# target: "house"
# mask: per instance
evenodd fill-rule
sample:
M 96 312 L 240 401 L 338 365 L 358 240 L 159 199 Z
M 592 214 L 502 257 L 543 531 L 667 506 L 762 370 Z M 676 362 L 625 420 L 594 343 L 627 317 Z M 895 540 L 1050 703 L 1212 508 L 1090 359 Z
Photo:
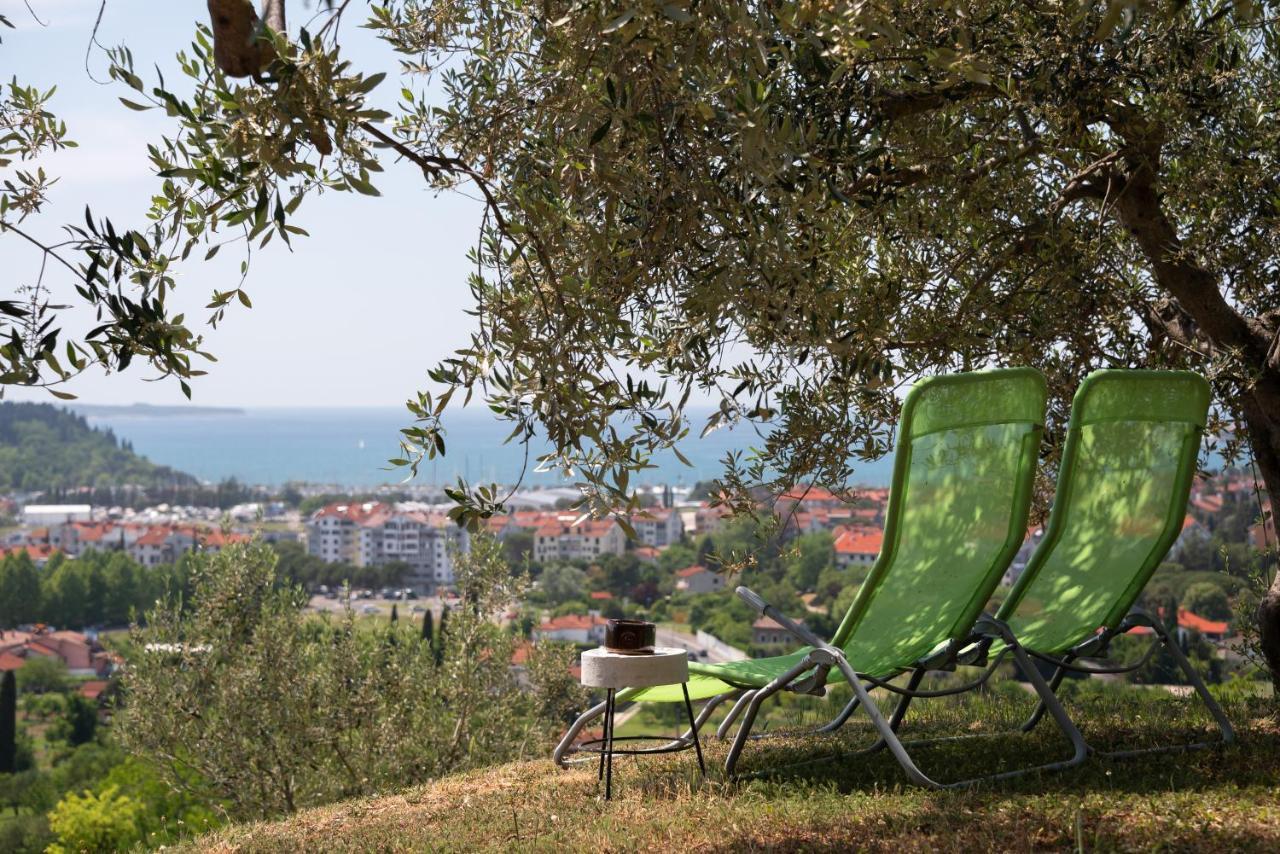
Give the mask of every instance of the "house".
M 874 564 L 883 546 L 883 531 L 877 528 L 861 527 L 848 527 L 835 530 L 834 546 L 836 566 L 840 568 L 847 568 L 851 566 L 870 566 Z
M 724 576 L 701 565 L 694 565 L 676 572 L 677 579 L 675 587 L 677 591 L 699 594 L 718 592 L 725 588 L 725 581 Z
M 306 522 L 308 553 L 330 563 L 342 563 L 357 564 L 360 541 L 357 525 L 370 517 L 391 508 L 376 502 L 362 503 L 334 503 L 316 510 Z
M 0 669 L 17 669 L 14 659 L 23 662 L 35 656 L 55 658 L 63 662 L 71 675 L 106 677 L 115 669 L 115 659 L 98 644 L 79 632 L 69 631 L 51 631 L 41 626 L 31 632 L 8 630 L 0 631 Z
M 671 507 L 652 507 L 630 517 L 629 521 L 636 534 L 636 541 L 644 545 L 661 549 L 678 541 L 683 537 L 684 523 L 680 513 Z
M 798 639 L 772 618 L 762 616 L 752 624 L 752 641 L 755 646 L 799 646 Z
M 1211 620 L 1180 607 L 1178 613 L 1176 632 L 1179 641 L 1185 644 L 1191 632 L 1196 632 L 1208 640 L 1218 642 L 1223 640 L 1230 636 L 1230 627 L 1228 622 Z M 1130 634 L 1141 636 L 1149 636 L 1154 634 L 1153 630 L 1145 626 L 1140 626 L 1130 630 Z M 1157 608 L 1157 614 L 1163 618 L 1165 611 Z
M 597 615 L 565 615 L 544 622 L 534 629 L 534 640 L 543 640 L 543 639 L 581 644 L 604 643 L 606 620 Z
M 145 567 L 153 567 L 173 561 L 174 556 L 168 544 L 169 532 L 163 527 L 157 526 L 152 528 L 133 542 L 127 549 L 128 553 L 136 562 Z
M 729 509 L 722 505 L 713 505 L 703 500 L 694 512 L 694 530 L 699 535 L 716 532 L 724 524 L 730 513 Z
M 1197 632 L 1207 639 L 1213 641 L 1220 641 L 1229 636 L 1229 622 L 1211 620 L 1200 616 L 1184 608 L 1178 608 L 1178 627 L 1180 636 L 1192 631 Z
M 454 524 L 445 514 L 410 508 L 414 505 L 392 505 L 376 502 L 358 504 L 331 504 L 317 510 L 306 523 L 308 552 L 328 563 L 347 563 L 357 567 L 378 566 L 393 562 L 405 562 L 410 568 L 406 583 L 421 592 L 429 592 L 454 583 L 453 554 L 467 552 L 470 544 L 468 533 Z
M 605 602 L 613 600 L 613 594 L 607 591 L 591 591 L 588 598 L 593 601 Z
M 640 546 L 632 549 L 632 554 L 640 561 L 646 563 L 656 563 L 660 555 L 660 550 L 651 546 Z
M 469 548 L 469 538 L 466 530 L 455 525 L 445 514 L 420 511 L 393 511 L 374 514 L 360 523 L 360 544 L 356 566 L 374 566 L 401 560 L 411 568 L 405 582 L 422 592 L 453 585 L 454 580 L 453 553 L 464 552 Z
M 534 560 L 540 563 L 558 560 L 592 560 L 604 554 L 623 555 L 626 548 L 626 537 L 620 525 L 613 518 L 580 520 L 571 516 L 560 516 L 555 521 L 545 522 L 536 529 L 534 539 Z

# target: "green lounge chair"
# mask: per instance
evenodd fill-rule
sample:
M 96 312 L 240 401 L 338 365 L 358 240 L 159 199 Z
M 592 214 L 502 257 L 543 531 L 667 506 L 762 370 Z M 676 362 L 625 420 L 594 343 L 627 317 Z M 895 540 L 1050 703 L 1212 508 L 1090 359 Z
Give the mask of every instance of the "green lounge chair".
M 1070 760 L 1040 766 L 1042 771 L 1081 763 L 1087 754 L 1083 740 L 1007 626 L 979 614 L 1024 539 L 1046 400 L 1045 381 L 1036 370 L 1021 368 L 937 377 L 918 382 L 903 404 L 882 551 L 830 644 L 822 641 L 743 587 L 737 593 L 808 646 L 786 656 L 720 664 L 690 663 L 689 695 L 709 701 L 699 716 L 699 726 L 718 702 L 737 696 L 738 701 L 719 731 L 722 736 L 740 713 L 743 717 L 725 765 L 731 777 L 762 701 L 782 690 L 823 695 L 826 683 L 848 681 L 855 698 L 823 731 L 839 727 L 860 703 L 881 735 L 876 747 L 888 747 L 913 782 L 931 788 L 971 785 L 976 779 L 942 785 L 920 772 L 895 734 L 900 717 L 888 722 L 868 695 L 865 683 L 901 692 L 887 680 L 913 670 L 912 691 L 926 670 L 952 669 L 960 652 L 983 640 L 1000 641 L 1025 671 L 1047 708 L 1076 750 Z M 619 694 L 619 701 L 685 702 L 681 686 L 664 686 Z M 558 745 L 552 757 L 563 766 L 582 727 L 605 711 L 602 703 L 580 716 Z M 1026 769 L 981 779 L 1010 776 L 1037 769 Z M 994 663 L 973 686 L 982 683 L 994 669 Z
M 1067 672 L 1120 673 L 1136 670 L 1160 646 L 1166 647 L 1221 729 L 1222 740 L 1105 754 L 1118 757 L 1162 750 L 1195 749 L 1232 741 L 1235 735 L 1227 718 L 1160 619 L 1132 606 L 1181 531 L 1210 399 L 1209 385 L 1201 376 L 1186 372 L 1103 370 L 1090 375 L 1075 394 L 1054 504 L 1042 541 L 996 616 L 1007 623 L 1028 652 L 1058 667 L 1049 683 L 1055 692 Z M 1132 666 L 1077 666 L 1076 659 L 1105 659 L 1112 639 L 1141 626 L 1153 633 L 1152 643 L 1143 659 Z M 1043 702 L 1021 728 L 1028 732 L 1039 722 L 1046 708 Z

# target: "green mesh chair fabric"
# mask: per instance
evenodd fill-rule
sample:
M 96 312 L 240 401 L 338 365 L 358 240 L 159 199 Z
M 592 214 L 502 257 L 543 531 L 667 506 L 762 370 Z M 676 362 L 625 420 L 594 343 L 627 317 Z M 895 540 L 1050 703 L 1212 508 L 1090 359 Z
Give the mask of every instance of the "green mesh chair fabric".
M 1122 620 L 1180 532 L 1210 398 L 1208 383 L 1194 373 L 1106 370 L 1088 376 L 1076 394 L 1053 507 L 1044 537 L 999 613 L 1024 646 L 1047 653 L 1060 653 L 1092 636 L 1102 627 L 1113 628 Z
M 831 643 L 843 648 L 854 669 L 877 677 L 897 674 L 949 642 L 965 638 L 1024 538 L 1046 402 L 1045 379 L 1034 369 L 1018 368 L 935 377 L 917 383 L 906 399 L 901 419 L 882 551 Z M 721 664 L 691 663 L 690 696 L 707 697 L 737 688 L 763 686 L 798 663 L 806 649 L 788 655 Z M 672 702 L 684 699 L 678 685 L 627 693 L 622 699 Z

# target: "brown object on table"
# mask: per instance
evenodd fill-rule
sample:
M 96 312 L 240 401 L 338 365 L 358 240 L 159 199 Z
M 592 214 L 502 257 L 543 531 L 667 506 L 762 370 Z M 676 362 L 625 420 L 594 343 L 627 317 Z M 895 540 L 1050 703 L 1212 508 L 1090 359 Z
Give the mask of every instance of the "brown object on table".
M 648 655 L 653 654 L 656 638 L 656 627 L 654 623 L 646 621 L 621 619 L 609 619 L 606 624 L 605 648 L 610 652 L 631 655 Z

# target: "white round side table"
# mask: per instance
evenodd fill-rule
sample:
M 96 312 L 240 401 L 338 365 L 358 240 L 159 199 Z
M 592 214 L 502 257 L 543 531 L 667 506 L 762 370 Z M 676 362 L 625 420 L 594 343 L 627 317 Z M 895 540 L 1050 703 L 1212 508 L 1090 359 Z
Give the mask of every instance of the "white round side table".
M 657 647 L 651 654 L 618 654 L 601 647 L 584 652 L 581 657 L 581 685 L 607 689 L 603 738 L 583 743 L 583 747 L 599 742 L 601 755 L 599 775 L 606 782 L 606 800 L 611 799 L 612 760 L 616 753 L 627 755 L 666 752 L 687 749 L 691 746 L 696 750 L 700 771 L 705 777 L 705 769 L 696 722 L 687 689 L 688 675 L 688 657 L 685 649 Z M 614 721 L 616 692 L 623 689 L 677 684 L 681 684 L 690 727 L 689 738 L 675 737 L 672 747 L 629 750 L 615 749 Z M 648 738 L 643 735 L 630 738 Z

